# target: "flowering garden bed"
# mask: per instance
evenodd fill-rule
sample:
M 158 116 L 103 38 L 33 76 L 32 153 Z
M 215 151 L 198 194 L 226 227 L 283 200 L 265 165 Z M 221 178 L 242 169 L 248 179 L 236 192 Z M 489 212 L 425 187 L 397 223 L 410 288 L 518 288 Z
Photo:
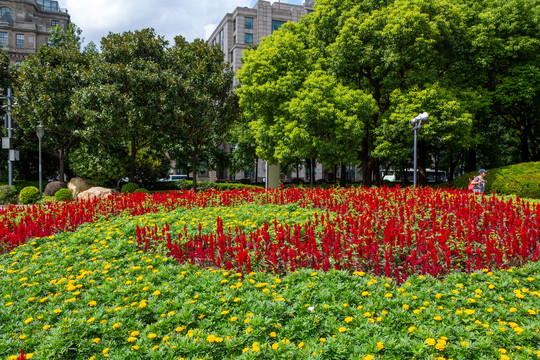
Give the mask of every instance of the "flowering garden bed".
M 107 359 L 216 359 L 229 358 L 400 359 L 436 357 L 441 359 L 528 358 L 540 355 L 538 262 L 540 235 L 540 207 L 517 200 L 503 201 L 495 197 L 478 198 L 459 191 L 381 189 L 359 190 L 287 190 L 283 191 L 239 190 L 226 192 L 137 194 L 88 203 L 55 204 L 48 207 L 12 208 L 1 211 L 3 253 L 0 257 L 0 360 L 15 359 L 21 348 L 33 358 Z

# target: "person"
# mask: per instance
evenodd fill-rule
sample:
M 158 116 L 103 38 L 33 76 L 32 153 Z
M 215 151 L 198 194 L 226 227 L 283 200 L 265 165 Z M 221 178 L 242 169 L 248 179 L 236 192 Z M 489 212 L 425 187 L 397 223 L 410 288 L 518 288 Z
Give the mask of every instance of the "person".
M 484 169 L 480 169 L 479 171 L 479 175 L 474 178 L 471 183 L 474 187 L 472 191 L 473 191 L 474 194 L 480 194 L 484 193 L 487 182 L 485 178 L 488 172 Z

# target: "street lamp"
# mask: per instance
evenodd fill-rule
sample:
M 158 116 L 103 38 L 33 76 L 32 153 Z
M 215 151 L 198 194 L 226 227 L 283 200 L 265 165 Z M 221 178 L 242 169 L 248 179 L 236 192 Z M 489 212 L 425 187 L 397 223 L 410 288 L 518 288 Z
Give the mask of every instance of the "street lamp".
M 414 182 L 413 186 L 416 187 L 417 183 L 417 130 L 419 130 L 423 122 L 425 125 L 429 120 L 429 116 L 427 112 L 423 112 L 410 121 L 412 126 L 412 129 L 414 132 L 414 175 L 413 173 Z
M 41 147 L 41 141 L 44 135 L 44 126 L 40 124 L 36 126 L 36 131 L 39 141 L 39 183 L 40 201 L 42 198 L 42 168 Z

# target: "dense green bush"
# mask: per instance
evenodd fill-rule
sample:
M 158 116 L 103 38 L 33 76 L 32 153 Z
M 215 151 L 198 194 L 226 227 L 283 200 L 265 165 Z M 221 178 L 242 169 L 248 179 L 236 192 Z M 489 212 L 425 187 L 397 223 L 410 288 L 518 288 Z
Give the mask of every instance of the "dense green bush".
M 540 162 L 527 162 L 494 169 L 488 169 L 487 179 L 486 193 L 490 193 L 493 191 L 498 194 L 507 195 L 516 195 L 523 198 L 531 198 L 540 199 Z M 466 189 L 469 182 L 469 178 L 473 178 L 479 174 L 476 172 L 466 173 L 444 186 Z
M 29 186 L 22 189 L 19 195 L 19 202 L 22 204 L 29 204 L 36 203 L 39 199 L 40 193 L 39 195 L 39 190 L 37 187 L 33 186 Z
M 135 183 L 129 182 L 128 182 L 121 187 L 121 193 L 124 193 L 129 194 L 134 192 L 139 189 L 139 185 Z
M 3 185 L 1 186 L 0 187 L 0 204 L 2 205 L 17 204 L 18 192 L 15 186 Z
M 150 193 L 150 191 L 144 188 L 139 188 L 135 190 L 135 192 L 148 193 Z
M 72 200 L 73 198 L 73 194 L 70 190 L 66 188 L 62 188 L 57 191 L 54 196 L 57 201 L 63 201 Z
M 230 190 L 242 188 L 260 188 L 260 186 L 243 184 L 237 183 L 219 183 L 211 182 L 197 181 L 197 190 L 206 190 L 210 189 L 221 190 Z M 190 190 L 193 188 L 193 184 L 192 180 L 186 180 L 185 179 L 174 182 L 175 185 L 175 189 L 182 190 Z

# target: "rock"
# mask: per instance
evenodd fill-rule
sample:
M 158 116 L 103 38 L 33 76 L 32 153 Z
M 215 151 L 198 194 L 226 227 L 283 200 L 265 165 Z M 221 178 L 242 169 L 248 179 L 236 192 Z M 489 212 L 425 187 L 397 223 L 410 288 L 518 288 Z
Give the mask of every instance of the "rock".
M 98 199 L 106 198 L 113 195 L 118 193 L 118 191 L 114 189 L 105 188 L 101 187 L 93 187 L 89 189 L 82 192 L 78 194 L 77 198 L 80 200 L 90 200 L 94 198 L 100 198 Z
M 62 181 L 54 181 L 49 183 L 45 186 L 44 193 L 47 196 L 54 196 L 58 190 L 68 187 L 66 183 Z
M 77 177 L 71 179 L 67 187 L 72 191 L 74 200 L 75 199 L 77 199 L 78 194 L 89 189 L 93 187 L 93 185 L 89 183 L 87 179 Z

